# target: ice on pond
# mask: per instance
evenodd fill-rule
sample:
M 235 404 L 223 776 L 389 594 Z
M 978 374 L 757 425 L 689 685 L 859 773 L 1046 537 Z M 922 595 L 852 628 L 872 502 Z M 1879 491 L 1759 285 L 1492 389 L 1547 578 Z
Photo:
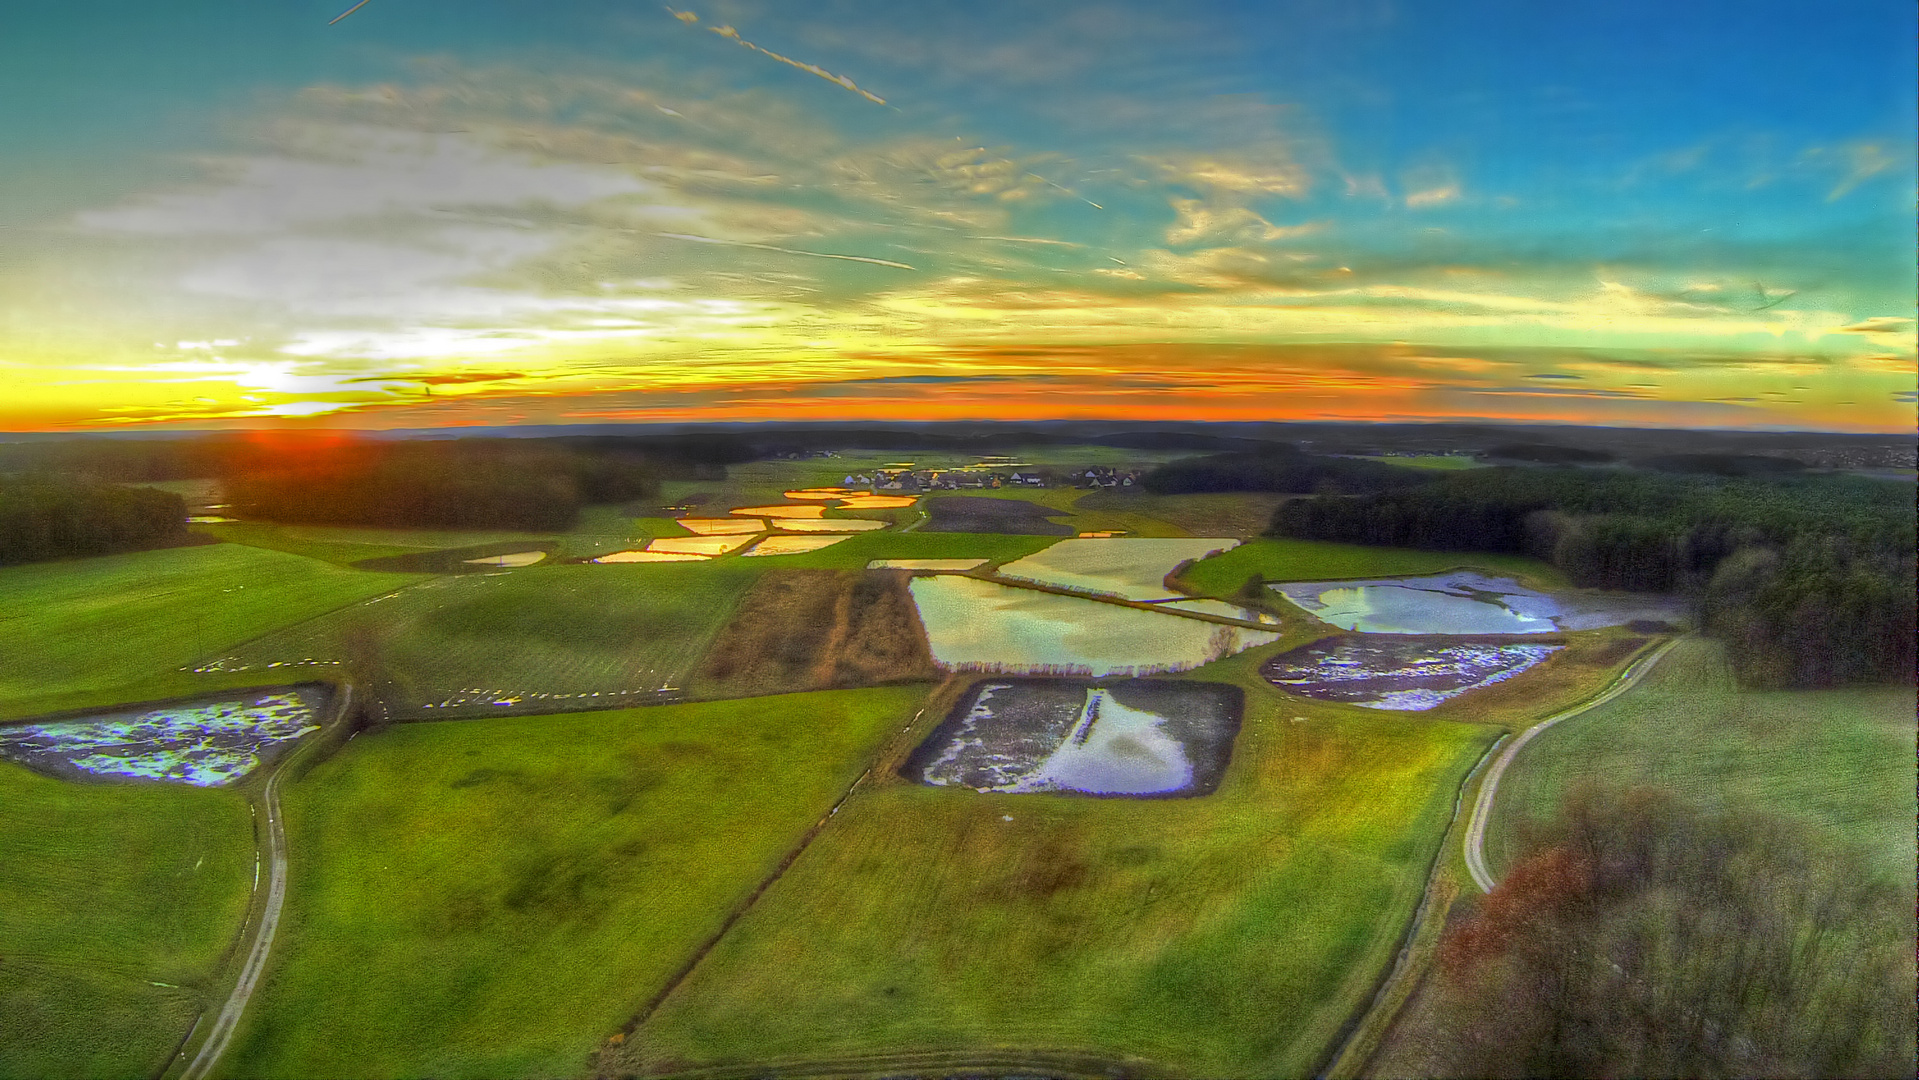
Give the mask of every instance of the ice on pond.
M 1105 687 L 1063 680 L 1012 680 L 981 683 L 908 761 L 907 772 L 926 784 L 1007 793 L 1072 792 L 1085 794 L 1145 796 L 1211 792 L 1223 772 L 1243 709 L 1243 697 L 1236 688 L 1219 684 L 1130 681 Z
M 775 526 L 782 530 L 813 533 L 851 533 L 887 528 L 887 522 L 865 519 L 779 519 L 774 521 Z
M 528 566 L 542 561 L 548 554 L 543 551 L 528 551 L 462 560 L 467 564 L 506 567 L 510 568 Z
M 1682 603 L 1671 597 L 1571 592 L 1550 595 L 1525 587 L 1513 579 L 1492 577 L 1473 571 L 1463 570 L 1435 576 L 1357 581 L 1276 584 L 1269 587 L 1322 621 L 1346 630 L 1396 634 L 1536 634 L 1619 625 L 1641 618 L 1673 621 L 1682 618 Z
M 1277 639 L 1277 633 L 1238 628 L 1166 613 L 1004 585 L 971 577 L 943 575 L 915 577 L 909 586 L 936 662 L 945 668 L 1021 672 L 1052 671 L 1094 675 L 1185 670 Z
M 1183 599 L 1171 601 L 1156 602 L 1154 606 L 1223 617 L 1264 624 L 1277 625 L 1280 620 L 1274 615 L 1211 599 Z
M 899 558 L 895 559 L 877 559 L 869 561 L 866 569 L 891 569 L 962 572 L 972 570 L 987 564 L 990 560 L 983 558 L 928 558 L 922 559 Z
M 744 553 L 743 557 L 771 556 L 804 553 L 817 550 L 849 539 L 848 534 L 811 536 L 775 535 L 766 538 Z
M 1179 598 L 1179 594 L 1166 589 L 1163 579 L 1183 562 L 1203 558 L 1238 545 L 1238 539 L 1176 538 L 1077 538 L 1062 540 L 1034 554 L 1001 566 L 997 572 L 1002 576 L 1088 592 L 1144 601 Z
M 593 559 L 593 563 L 606 564 L 652 562 L 692 562 L 709 560 L 713 556 L 702 554 L 654 551 L 648 550 L 630 550 L 607 554 Z
M 1541 643 L 1471 642 L 1342 636 L 1317 641 L 1274 657 L 1263 665 L 1260 673 L 1275 686 L 1308 697 L 1394 711 L 1425 711 L 1466 692 L 1507 680 L 1540 663 L 1563 646 Z
M 679 518 L 676 523 L 690 532 L 701 535 L 728 535 L 757 533 L 765 530 L 767 524 L 761 520 L 733 518 L 716 519 L 712 518 Z
M 688 554 L 710 556 L 728 553 L 751 543 L 755 534 L 723 535 L 660 538 L 652 540 L 646 549 L 649 553 Z
M 315 689 L 280 690 L 198 704 L 113 713 L 91 718 L 0 727 L 0 756 L 57 776 L 72 778 L 103 777 L 183 783 L 196 786 L 220 786 L 240 779 L 314 729 L 324 693 Z
M 769 518 L 793 518 L 800 519 L 823 517 L 825 507 L 817 504 L 807 505 L 793 505 L 789 504 L 736 508 L 728 513 L 739 516 L 753 516 Z

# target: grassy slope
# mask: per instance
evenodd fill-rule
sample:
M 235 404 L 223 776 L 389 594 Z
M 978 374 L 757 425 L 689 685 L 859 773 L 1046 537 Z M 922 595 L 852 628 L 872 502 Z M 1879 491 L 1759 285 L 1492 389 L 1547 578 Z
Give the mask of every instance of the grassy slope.
M 98 702 L 132 700 L 151 694 L 192 692 L 191 676 L 180 676 L 178 669 L 211 652 L 419 579 L 415 576 L 351 571 L 293 555 L 221 543 L 0 569 L 0 716 L 16 716 Z
M 1255 572 L 1272 581 L 1310 581 L 1435 573 L 1457 567 L 1468 566 L 1518 578 L 1541 587 L 1567 587 L 1559 570 L 1540 560 L 1519 556 L 1481 553 L 1439 552 L 1291 539 L 1257 539 L 1187 568 L 1181 579 L 1198 594 L 1230 599 Z
M 454 576 L 251 643 L 234 654 L 238 661 L 255 665 L 341 658 L 343 637 L 354 624 L 371 619 L 388 633 L 387 662 L 402 691 L 402 703 L 411 710 L 469 689 L 497 696 L 609 694 L 621 690 L 652 692 L 664 685 L 679 685 L 728 616 L 745 588 L 764 568 L 761 560 L 723 560 L 710 563 L 559 565 L 499 573 Z M 529 702 L 526 712 L 545 707 Z
M 627 1045 L 627 1065 L 655 1069 L 679 1065 L 1005 1047 L 1144 1057 L 1164 1071 L 1198 1075 L 1299 1075 L 1313 1067 L 1390 958 L 1418 897 L 1458 781 L 1495 735 L 1489 728 L 1428 722 L 1287 698 L 1256 680 L 1258 652 L 1201 669 L 1193 678 L 1227 678 L 1247 687 L 1249 713 L 1220 791 L 1198 799 L 1126 800 L 1043 795 L 993 796 L 913 785 L 894 776 L 855 797 L 801 859 Z
M 213 992 L 218 963 L 240 925 L 252 881 L 252 822 L 244 797 L 234 792 L 167 785 L 78 784 L 50 779 L 0 762 L 0 981 L 0 1076 L 49 1078 L 153 1075 L 157 1073 Z
M 1501 873 L 1515 851 L 1522 820 L 1549 818 L 1566 790 L 1585 777 L 1615 785 L 1656 784 L 1709 807 L 1745 807 L 1802 820 L 1869 852 L 1886 870 L 1909 882 L 1914 862 L 1914 691 L 1898 687 L 1819 691 L 1749 691 L 1736 688 L 1717 642 L 1688 638 L 1634 691 L 1537 737 L 1505 773 L 1487 839 L 1488 862 Z
M 577 715 L 404 725 L 356 740 L 285 793 L 293 876 L 279 957 L 225 1066 L 230 1076 L 561 1076 L 580 1071 L 593 1047 L 627 1020 L 825 811 L 926 693 L 923 686 L 799 695 Z

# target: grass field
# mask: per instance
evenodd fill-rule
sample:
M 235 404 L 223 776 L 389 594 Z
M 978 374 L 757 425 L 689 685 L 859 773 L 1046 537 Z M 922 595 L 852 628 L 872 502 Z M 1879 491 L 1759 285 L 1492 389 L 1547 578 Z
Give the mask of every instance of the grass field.
M 252 884 L 253 838 L 248 804 L 238 792 L 173 785 L 76 784 L 43 777 L 11 764 L 0 763 L 0 985 L 0 1076 L 45 1078 L 155 1076 L 217 988 L 212 986 L 223 954 L 238 933 Z
M 429 718 L 439 713 L 541 712 L 655 697 L 663 687 L 680 687 L 765 561 L 722 560 L 709 563 L 538 566 L 511 572 L 444 577 L 250 643 L 221 660 L 223 669 L 344 660 L 347 639 L 357 626 L 374 625 L 386 676 L 392 680 L 395 714 Z
M 564 1076 L 584 1071 L 588 1053 L 634 1014 L 856 778 L 876 749 L 914 713 L 927 688 L 916 686 L 797 695 L 575 715 L 404 725 L 357 738 L 285 793 L 293 878 L 277 958 L 222 1071 L 237 1076 Z
M 196 525 L 194 531 L 231 543 L 291 553 L 342 565 L 375 558 L 514 541 L 553 541 L 562 555 L 589 556 L 617 550 L 654 535 L 674 535 L 681 530 L 660 528 L 657 519 L 632 519 L 618 506 L 591 506 L 583 509 L 574 528 L 561 534 L 502 530 L 394 529 L 242 522 Z
M 1887 871 L 1910 885 L 1914 863 L 1914 691 L 1900 687 L 1815 691 L 1749 691 L 1736 687 L 1717 642 L 1687 638 L 1633 691 L 1536 737 L 1505 773 L 1487 835 L 1488 864 L 1501 874 L 1515 854 L 1522 821 L 1551 817 L 1565 792 L 1582 778 L 1615 786 L 1658 785 L 1709 809 L 1746 808 L 1801 820 L 1842 842 L 1858 846 Z
M 288 554 L 232 544 L 216 544 L 26 565 L 0 571 L 0 716 L 26 716 L 42 711 L 191 691 L 179 669 L 206 654 L 418 580 L 415 576 L 355 571 Z
M 775 1063 L 798 1075 L 834 1060 L 874 1054 L 861 1068 L 883 1072 L 886 1063 L 944 1054 L 947 1066 L 1047 1053 L 1098 1063 L 1128 1059 L 1152 1075 L 1304 1075 L 1318 1064 L 1342 1023 L 1370 993 L 1413 912 L 1460 779 L 1496 734 L 1486 727 L 1412 720 L 1285 699 L 1256 678 L 1259 650 L 1191 674 L 1244 685 L 1249 709 L 1226 778 L 1215 795 L 1187 799 L 1133 800 L 1047 795 L 992 795 L 915 785 L 891 774 L 853 797 L 809 850 L 623 1047 L 613 1071 Z
M 1233 597 L 1255 573 L 1272 582 L 1328 580 L 1435 573 L 1457 567 L 1468 566 L 1518 578 L 1528 584 L 1544 588 L 1562 588 L 1568 585 L 1560 571 L 1544 561 L 1521 556 L 1481 553 L 1442 552 L 1290 539 L 1257 539 L 1188 567 L 1179 580 L 1193 593 L 1225 599 Z

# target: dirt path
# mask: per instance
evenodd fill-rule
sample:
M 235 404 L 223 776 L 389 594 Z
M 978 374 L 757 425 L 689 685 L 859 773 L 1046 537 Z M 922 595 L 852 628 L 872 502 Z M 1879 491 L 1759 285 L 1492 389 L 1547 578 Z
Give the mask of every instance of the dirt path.
M 285 896 L 288 867 L 285 838 L 279 798 L 279 785 L 284 772 L 284 761 L 268 781 L 262 799 L 266 817 L 266 858 L 270 867 L 267 898 L 240 976 L 229 998 L 217 1016 L 198 1052 L 181 1074 L 181 1080 L 200 1080 L 210 1074 L 230 1042 L 239 1021 L 262 975 L 278 925 Z
M 1602 693 L 1574 707 L 1552 715 L 1520 733 L 1495 760 L 1477 794 L 1465 838 L 1465 861 L 1474 882 L 1483 892 L 1491 892 L 1497 882 L 1484 861 L 1483 840 L 1500 780 L 1506 768 L 1531 739 L 1553 725 L 1581 714 L 1616 697 L 1633 686 L 1676 645 L 1678 639 L 1671 639 L 1633 663 Z

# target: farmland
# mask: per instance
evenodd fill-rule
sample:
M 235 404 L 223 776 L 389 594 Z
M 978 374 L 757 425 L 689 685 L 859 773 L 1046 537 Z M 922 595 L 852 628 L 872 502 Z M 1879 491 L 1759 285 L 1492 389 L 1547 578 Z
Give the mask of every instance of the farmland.
M 0 761 L 0 868 L 0 1067 L 0 1075 L 28 1078 L 157 1075 L 200 1010 L 219 992 L 219 968 L 247 905 L 253 870 L 252 826 L 245 797 L 233 791 L 169 785 L 79 784 L 42 776 Z
M 243 1076 L 435 1076 L 566 1075 L 582 1071 L 594 1046 L 619 1028 L 783 857 L 917 708 L 926 688 L 918 685 L 570 715 L 405 725 L 358 738 L 284 792 L 294 874 L 282 945 L 223 1070 Z
M 1701 638 L 1684 641 L 1635 690 L 1535 739 L 1505 773 L 1487 837 L 1487 859 L 1497 874 L 1510 862 L 1524 821 L 1550 817 L 1564 793 L 1583 777 L 1621 786 L 1644 784 L 1667 787 L 1688 800 L 1714 808 L 1749 808 L 1798 819 L 1864 851 L 1889 872 L 1910 883 L 1914 858 L 1912 761 L 1914 746 L 1912 690 L 1896 688 L 1818 691 L 1745 691 L 1735 687 L 1720 647 Z
M 435 579 L 400 593 L 256 640 L 216 660 L 222 670 L 263 669 L 272 664 L 329 666 L 346 658 L 354 635 L 372 635 L 395 714 L 425 717 L 448 712 L 545 712 L 557 707 L 602 706 L 678 690 L 756 572 L 754 563 L 726 562 L 709 564 L 564 565 Z
M 19 716 L 89 704 L 143 699 L 204 689 L 178 670 L 208 653 L 419 580 L 416 576 L 353 571 L 295 555 L 230 544 L 213 544 L 0 569 L 0 679 L 0 716 Z
M 855 1056 L 877 1071 L 889 1060 L 1076 1060 L 1082 1072 L 1125 1059 L 1159 1075 L 1298 1075 L 1315 1068 L 1341 1023 L 1368 993 L 1408 919 L 1451 808 L 1452 789 L 1495 734 L 1490 728 L 1354 716 L 1353 711 L 1285 700 L 1254 680 L 1249 655 L 1193 674 L 1245 684 L 1248 711 L 1224 779 L 1212 796 L 1169 800 L 1090 799 L 1066 795 L 981 795 L 970 790 L 922 786 L 896 774 L 857 793 L 810 849 L 620 1050 L 615 1069 L 663 1070 L 712 1064 L 784 1063 L 795 1071 Z

